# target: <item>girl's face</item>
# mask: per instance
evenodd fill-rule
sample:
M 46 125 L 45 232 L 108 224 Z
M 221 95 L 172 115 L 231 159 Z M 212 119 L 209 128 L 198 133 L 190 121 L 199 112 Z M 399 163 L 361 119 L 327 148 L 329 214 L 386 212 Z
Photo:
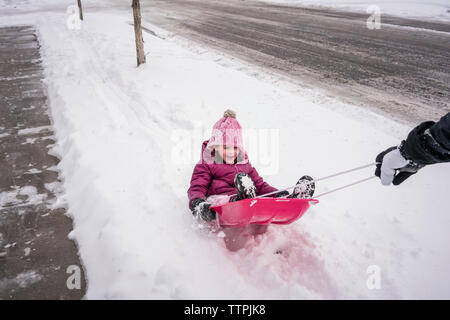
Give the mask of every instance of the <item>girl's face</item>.
M 216 148 L 216 152 L 218 152 L 222 157 L 225 163 L 230 164 L 234 163 L 234 161 L 236 158 L 238 154 L 238 148 L 233 146 L 217 146 Z

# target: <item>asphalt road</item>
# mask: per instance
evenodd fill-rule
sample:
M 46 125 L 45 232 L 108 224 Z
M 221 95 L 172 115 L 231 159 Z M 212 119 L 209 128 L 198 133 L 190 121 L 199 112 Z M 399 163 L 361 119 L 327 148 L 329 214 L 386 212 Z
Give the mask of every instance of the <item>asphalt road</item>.
M 424 120 L 436 119 L 450 110 L 450 23 L 422 21 L 381 16 L 381 29 L 368 30 L 366 23 L 369 14 L 284 6 L 244 0 L 141 0 L 143 20 L 159 26 L 179 36 L 185 37 L 230 55 L 265 68 L 269 72 L 304 86 L 318 89 L 327 94 L 383 114 L 403 123 L 414 124 Z

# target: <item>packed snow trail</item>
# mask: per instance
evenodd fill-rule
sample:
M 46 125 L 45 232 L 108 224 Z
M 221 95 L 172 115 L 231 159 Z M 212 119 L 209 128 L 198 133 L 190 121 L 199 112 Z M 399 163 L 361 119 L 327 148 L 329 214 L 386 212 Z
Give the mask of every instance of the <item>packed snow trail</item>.
M 286 226 L 271 226 L 267 234 L 256 237 L 243 249 L 235 253 L 227 251 L 220 235 L 197 223 L 188 210 L 186 193 L 194 165 L 199 160 L 202 141 L 210 136 L 212 125 L 228 107 L 234 109 L 247 137 L 256 131 L 256 145 L 262 141 L 265 149 L 258 148 L 249 140 L 246 146 L 252 163 L 271 185 L 281 187 L 294 184 L 302 174 L 319 177 L 373 161 L 379 151 L 398 143 L 410 129 L 378 116 L 323 96 L 319 93 L 283 82 L 246 64 L 212 52 L 166 33 L 160 37 L 144 34 L 148 63 L 136 69 L 133 30 L 129 24 L 131 13 L 90 13 L 87 5 L 81 30 L 66 29 L 67 14 L 62 11 L 30 13 L 2 18 L 1 23 L 35 23 L 39 32 L 53 119 L 59 143 L 53 151 L 60 155 L 69 212 L 75 223 L 72 236 L 77 240 L 88 279 L 87 298 L 258 299 L 395 298 L 450 298 L 450 290 L 443 280 L 450 265 L 447 230 L 450 223 L 446 181 L 450 181 L 450 172 L 444 164 L 427 167 L 398 188 L 384 188 L 375 180 L 329 195 L 296 223 Z M 376 291 L 367 288 L 368 268 L 374 265 L 381 269 L 381 288 Z M 359 175 L 327 184 L 318 184 L 316 192 L 320 193 L 372 173 L 370 168 Z M 165 31 L 146 25 L 160 35 Z M 58 2 L 62 8 L 72 2 Z

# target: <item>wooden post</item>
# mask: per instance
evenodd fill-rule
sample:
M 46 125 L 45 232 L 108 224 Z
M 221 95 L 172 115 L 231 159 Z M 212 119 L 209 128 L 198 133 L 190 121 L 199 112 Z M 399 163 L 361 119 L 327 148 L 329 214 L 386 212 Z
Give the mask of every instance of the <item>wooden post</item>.
M 136 43 L 137 62 L 137 66 L 146 62 L 146 58 L 144 52 L 144 48 L 141 22 L 140 1 L 138 0 L 132 0 L 132 4 L 134 20 L 135 39 Z
M 78 0 L 78 4 L 79 12 L 80 20 L 83 20 L 83 13 L 81 0 Z

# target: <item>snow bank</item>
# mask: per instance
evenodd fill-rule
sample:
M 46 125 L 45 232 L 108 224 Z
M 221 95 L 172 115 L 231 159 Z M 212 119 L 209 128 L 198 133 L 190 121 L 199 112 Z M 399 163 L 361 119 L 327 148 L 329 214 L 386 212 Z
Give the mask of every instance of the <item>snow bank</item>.
M 261 1 L 279 4 L 299 5 L 303 6 L 322 7 L 326 7 L 352 11 L 361 11 L 365 12 L 369 6 L 375 5 L 379 7 L 381 11 L 381 14 L 387 14 L 407 18 L 422 18 L 447 21 L 450 19 L 450 2 L 447 0 L 439 0 L 429 1 L 423 0 L 419 1 L 401 0 L 259 0 Z
M 131 12 L 116 13 L 85 11 L 85 19 L 80 30 L 67 28 L 68 14 L 61 10 L 2 17 L 0 24 L 35 24 L 38 28 L 52 114 L 58 142 L 54 150 L 62 159 L 59 165 L 63 178 L 69 213 L 74 220 L 74 229 L 70 236 L 77 240 L 88 279 L 87 298 L 148 299 L 222 299 L 425 298 L 450 298 L 450 290 L 445 281 L 450 264 L 448 198 L 450 171 L 445 164 L 427 167 L 399 188 L 383 187 L 375 180 L 325 197 L 300 220 L 290 226 L 270 226 L 268 233 L 251 241 L 247 247 L 235 253 L 228 252 L 219 236 L 194 221 L 187 207 L 187 191 L 193 167 L 200 155 L 201 143 L 226 108 L 234 109 L 242 126 L 259 137 L 274 131 L 274 143 L 251 149 L 250 160 L 272 185 L 279 187 L 291 186 L 303 173 L 318 177 L 372 162 L 378 152 L 399 142 L 410 129 L 365 111 L 326 97 L 317 92 L 285 83 L 248 65 L 209 51 L 167 34 L 163 38 L 144 33 L 148 64 L 135 68 L 134 31 L 129 24 Z M 318 193 L 372 174 L 371 169 L 344 178 L 317 185 Z M 367 287 L 368 267 L 376 265 L 381 272 L 381 289 L 372 291 Z M 60 6 L 73 3 L 61 0 Z M 284 254 L 273 254 L 281 248 Z

